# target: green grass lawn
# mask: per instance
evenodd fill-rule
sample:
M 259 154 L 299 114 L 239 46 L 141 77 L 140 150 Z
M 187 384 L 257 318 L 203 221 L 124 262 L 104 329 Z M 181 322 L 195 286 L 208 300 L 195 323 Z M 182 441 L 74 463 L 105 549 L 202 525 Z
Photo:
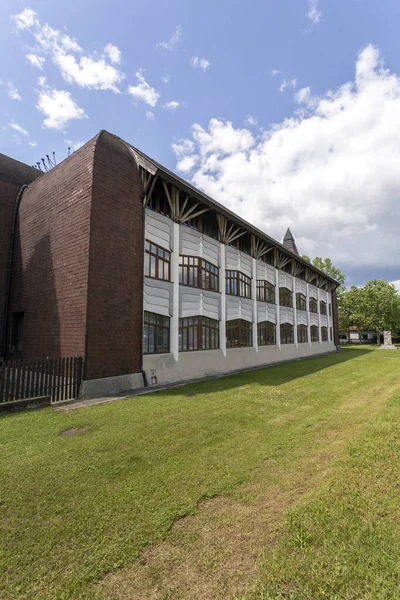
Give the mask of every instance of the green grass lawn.
M 181 517 L 196 513 L 202 499 L 223 495 L 251 504 L 262 487 L 273 486 L 291 501 L 283 505 L 278 537 L 267 547 L 261 548 L 257 581 L 245 597 L 265 599 L 332 598 L 397 598 L 400 590 L 400 403 L 399 352 L 351 347 L 335 354 L 255 371 L 71 412 L 61 412 L 51 409 L 0 417 L 0 598 L 47 599 L 113 597 L 113 590 L 95 585 L 108 573 L 134 564 L 144 548 L 169 537 L 172 524 Z M 71 427 L 88 429 L 81 436 L 67 437 L 58 434 Z M 293 500 L 301 486 L 307 488 L 297 503 Z

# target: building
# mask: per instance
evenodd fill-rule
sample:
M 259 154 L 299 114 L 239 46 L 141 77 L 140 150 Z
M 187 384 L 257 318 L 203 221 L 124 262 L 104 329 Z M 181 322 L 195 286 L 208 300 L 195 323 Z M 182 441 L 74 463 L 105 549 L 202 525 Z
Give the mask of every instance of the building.
M 377 344 L 378 339 L 377 330 L 366 330 L 360 331 L 357 327 L 353 326 L 348 330 L 342 329 L 339 330 L 339 336 L 340 344 Z
M 335 281 L 301 258 L 289 229 L 282 245 L 116 136 L 103 131 L 58 166 L 44 174 L 3 156 L 0 162 L 0 258 L 4 292 L 0 298 L 2 354 L 8 358 L 84 356 L 85 365 L 83 392 L 86 396 L 132 389 L 143 385 L 196 378 L 336 351 L 339 342 Z M 11 265 L 6 277 L 5 265 Z

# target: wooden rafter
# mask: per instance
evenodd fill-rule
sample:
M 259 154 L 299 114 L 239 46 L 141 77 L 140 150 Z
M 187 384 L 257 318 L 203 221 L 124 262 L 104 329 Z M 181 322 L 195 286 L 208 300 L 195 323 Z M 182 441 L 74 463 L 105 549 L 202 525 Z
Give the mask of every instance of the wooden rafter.
M 278 251 L 277 254 L 277 268 L 280 269 L 284 268 L 286 265 L 293 261 L 293 258 L 282 253 L 283 252 Z
M 293 268 L 293 274 L 296 278 L 297 277 L 302 273 L 303 273 L 306 267 L 300 263 L 295 260 L 294 259 Z
M 265 255 L 270 252 L 273 251 L 274 247 L 266 242 L 257 238 L 254 234 L 251 237 L 251 244 L 252 256 L 257 259 L 261 259 Z

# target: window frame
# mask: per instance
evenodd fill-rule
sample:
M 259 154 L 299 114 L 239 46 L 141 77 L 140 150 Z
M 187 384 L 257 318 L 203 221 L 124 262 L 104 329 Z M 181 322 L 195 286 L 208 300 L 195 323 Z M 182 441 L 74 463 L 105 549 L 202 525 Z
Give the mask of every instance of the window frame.
M 247 347 L 252 347 L 252 323 L 248 321 L 241 319 L 236 319 L 232 320 L 226 321 L 226 345 L 227 349 L 231 349 Z M 236 339 L 238 343 L 233 343 L 234 339 Z M 237 335 L 234 334 L 237 329 Z
M 329 341 L 328 332 L 328 327 L 326 326 L 321 326 L 321 341 L 323 342 L 327 342 Z
M 294 326 L 291 324 L 287 322 L 280 324 L 280 340 L 282 345 L 285 345 L 294 344 Z
M 307 326 L 303 324 L 299 324 L 298 326 L 297 324 L 297 339 L 298 343 L 308 343 L 308 330 Z
M 257 338 L 258 346 L 276 345 L 276 326 L 273 322 L 269 321 L 265 321 L 257 323 Z
M 144 273 L 145 277 L 170 282 L 171 280 L 171 252 L 149 240 L 146 238 L 145 244 Z M 160 262 L 163 266 L 162 272 L 167 264 L 167 272 L 168 276 L 167 278 L 159 276 L 160 272 Z M 155 276 L 151 275 L 152 257 L 155 257 Z M 155 247 L 155 252 L 151 249 Z
M 220 348 L 219 339 L 219 321 L 217 320 L 202 316 L 195 316 L 191 317 L 184 317 L 179 319 L 179 352 L 187 352 L 211 350 L 217 350 Z M 188 347 L 190 338 L 194 341 L 195 339 L 197 344 L 193 343 L 193 348 Z M 207 347 L 206 340 L 207 342 L 207 336 L 209 341 L 214 340 L 214 345 L 210 343 Z
M 303 294 L 301 292 L 297 292 L 299 293 L 296 293 L 296 309 L 299 310 L 307 311 L 307 297 Z
M 286 287 L 279 287 L 279 305 L 281 306 L 293 308 L 293 292 Z
M 275 286 L 266 280 L 256 280 L 256 296 L 258 301 L 271 304 L 275 304 Z
M 320 300 L 320 304 L 319 308 L 320 310 L 320 314 L 323 315 L 327 316 L 327 304 L 324 300 Z
M 311 325 L 310 330 L 310 336 L 311 342 L 316 343 L 314 342 L 319 342 L 319 327 L 316 325 Z
M 225 284 L 226 290 L 226 294 L 238 297 L 246 298 L 251 299 L 251 277 L 247 276 L 243 272 L 236 270 L 226 270 Z M 234 287 L 238 293 L 235 294 Z
M 144 311 L 143 322 L 143 330 L 142 349 L 143 355 L 162 354 L 170 353 L 170 317 L 169 317 L 148 311 Z M 154 351 L 150 351 L 151 342 L 150 327 L 154 328 L 154 332 L 153 336 L 154 342 Z M 159 339 L 160 329 L 162 332 L 162 337 L 161 350 L 159 350 Z M 168 343 L 165 343 L 165 334 L 167 332 L 166 338 Z M 164 323 L 160 322 L 164 319 Z M 147 329 L 147 335 L 145 334 Z M 155 318 L 151 320 L 154 316 Z
M 179 284 L 182 285 L 215 292 L 219 292 L 219 267 L 201 257 L 186 255 L 179 255 Z M 208 286 L 206 284 L 208 280 Z
M 318 303 L 317 299 L 311 296 L 309 299 L 309 312 L 314 314 L 318 314 Z

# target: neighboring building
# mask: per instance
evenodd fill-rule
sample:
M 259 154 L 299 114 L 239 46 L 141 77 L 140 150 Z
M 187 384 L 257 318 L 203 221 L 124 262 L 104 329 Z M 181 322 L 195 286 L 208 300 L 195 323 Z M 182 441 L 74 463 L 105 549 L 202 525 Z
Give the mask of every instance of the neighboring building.
M 44 174 L 4 157 L 0 165 L 0 190 L 5 189 L 2 200 L 0 262 L 4 266 L 7 262 L 12 216 L 20 185 L 30 184 L 20 197 L 13 251 L 11 288 L 1 300 L 6 308 L 3 326 L 3 354 L 9 357 L 64 357 L 79 354 L 85 359 L 84 395 L 127 390 L 147 383 L 175 381 L 221 373 L 335 351 L 339 343 L 337 324 L 336 282 L 300 257 L 290 230 L 285 236 L 283 246 L 116 136 L 103 131 L 55 168 Z M 19 166 L 13 186 L 4 183 L 15 165 Z
M 376 330 L 367 330 L 359 331 L 357 327 L 352 327 L 348 330 L 339 330 L 339 336 L 340 344 L 377 344 L 377 334 Z

